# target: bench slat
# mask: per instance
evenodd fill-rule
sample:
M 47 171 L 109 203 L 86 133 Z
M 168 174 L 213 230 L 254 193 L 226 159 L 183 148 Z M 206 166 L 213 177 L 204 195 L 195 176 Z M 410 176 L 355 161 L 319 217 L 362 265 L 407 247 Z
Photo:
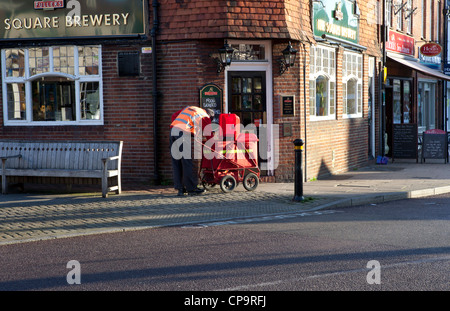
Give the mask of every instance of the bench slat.
M 15 176 L 38 177 L 59 177 L 90 178 L 102 178 L 103 170 L 65 170 L 53 169 L 55 170 L 49 169 L 6 169 L 5 171 L 7 176 Z M 108 170 L 107 173 L 108 177 L 118 176 L 118 170 Z

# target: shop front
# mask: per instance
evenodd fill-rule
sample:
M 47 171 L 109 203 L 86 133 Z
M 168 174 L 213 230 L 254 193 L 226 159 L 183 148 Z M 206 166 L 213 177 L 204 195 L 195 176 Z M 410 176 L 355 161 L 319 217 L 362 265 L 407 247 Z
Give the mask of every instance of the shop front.
M 415 40 L 411 37 L 391 31 L 387 45 L 387 67 L 388 73 L 385 85 L 385 155 L 394 158 L 419 158 L 423 132 L 433 129 L 444 129 L 444 96 L 443 92 L 444 82 L 449 80 L 449 77 L 440 72 L 440 57 L 436 56 L 440 51 L 432 57 L 427 57 L 423 55 L 425 49 L 420 49 L 419 58 L 415 58 Z M 411 139 L 417 140 L 408 144 L 400 139 L 401 133 L 411 132 Z

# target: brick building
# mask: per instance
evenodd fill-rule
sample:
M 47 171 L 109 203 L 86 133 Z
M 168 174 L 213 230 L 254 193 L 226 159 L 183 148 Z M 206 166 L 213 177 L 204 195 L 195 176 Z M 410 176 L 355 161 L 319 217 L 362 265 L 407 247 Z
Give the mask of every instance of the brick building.
M 260 138 L 265 181 L 286 181 L 294 179 L 294 158 L 293 139 L 304 139 L 304 178 L 310 179 L 345 171 L 365 165 L 381 153 L 383 141 L 380 76 L 383 54 L 380 22 L 381 2 L 340 0 L 305 1 L 278 0 L 264 1 L 143 0 L 52 1 L 52 10 L 42 10 L 39 6 L 51 5 L 38 1 L 35 7 L 29 1 L 17 0 L 17 7 L 5 8 L 0 14 L 0 38 L 2 73 L 2 104 L 0 133 L 1 139 L 104 140 L 124 140 L 122 171 L 124 182 L 167 181 L 171 179 L 171 166 L 168 147 L 170 115 L 186 105 L 201 105 L 200 91 L 206 86 L 212 86 L 221 91 L 221 112 L 239 114 L 243 125 L 258 124 L 258 132 L 267 125 L 267 139 Z M 406 72 L 399 66 L 398 53 L 391 51 L 386 60 L 389 81 Z M 218 71 L 217 52 L 226 44 L 236 49 L 231 64 Z M 289 43 L 297 51 L 295 63 L 288 68 L 279 60 Z M 407 77 L 414 79 L 415 72 L 410 65 Z M 420 8 L 413 12 L 416 20 L 421 13 Z M 436 69 L 430 69 L 432 77 L 438 76 Z
M 370 88 L 372 103 L 376 103 L 375 82 L 377 78 L 375 66 L 379 63 L 381 55 L 379 29 L 372 11 L 377 5 L 370 6 L 366 3 L 358 5 L 350 1 L 324 1 L 320 2 L 298 1 L 160 1 L 160 28 L 158 34 L 158 66 L 159 82 L 158 91 L 162 94 L 161 115 L 168 115 L 189 102 L 199 103 L 198 90 L 203 84 L 212 83 L 224 89 L 223 112 L 237 113 L 245 125 L 252 122 L 260 122 L 276 128 L 272 134 L 279 136 L 278 145 L 269 140 L 267 150 L 277 150 L 267 156 L 267 180 L 276 181 L 294 180 L 294 157 L 293 140 L 298 137 L 305 141 L 304 155 L 306 179 L 345 171 L 367 164 L 369 159 L 375 157 L 375 142 L 377 138 L 375 109 L 368 110 Z M 263 104 L 264 109 L 248 111 L 243 107 L 247 97 L 238 87 L 246 88 L 248 82 L 262 86 Z M 231 64 L 218 74 L 211 55 L 224 45 L 224 40 L 237 51 Z M 283 73 L 280 72 L 280 58 L 289 41 L 297 52 L 296 63 Z M 169 172 L 170 163 L 161 159 L 161 172 Z M 168 126 L 169 119 L 161 119 L 162 133 Z M 289 111 L 287 100 L 294 99 L 294 111 Z M 344 85 L 349 90 L 345 106 L 343 90 Z M 163 150 L 168 150 L 164 143 L 169 140 L 161 134 Z M 326 87 L 325 93 L 317 94 L 316 87 Z M 336 10 L 340 10 L 341 18 L 332 17 Z M 260 100 L 258 96 L 252 93 L 253 101 Z M 314 23 L 321 20 L 320 29 Z

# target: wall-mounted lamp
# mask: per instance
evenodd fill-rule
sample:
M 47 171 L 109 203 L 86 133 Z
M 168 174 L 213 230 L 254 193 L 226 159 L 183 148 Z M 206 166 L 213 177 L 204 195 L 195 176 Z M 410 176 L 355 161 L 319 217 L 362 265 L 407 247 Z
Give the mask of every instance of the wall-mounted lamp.
M 282 57 L 280 63 L 280 74 L 283 74 L 290 67 L 294 65 L 296 57 L 297 50 L 293 48 L 292 49 L 291 43 L 290 41 L 287 47 L 287 48 L 282 51 Z
M 218 50 L 218 58 L 216 58 L 217 64 L 218 65 L 217 70 L 218 73 L 222 72 L 225 68 L 225 67 L 230 65 L 232 60 L 232 59 L 235 49 L 229 46 L 226 39 L 225 39 L 225 43 L 223 47 Z

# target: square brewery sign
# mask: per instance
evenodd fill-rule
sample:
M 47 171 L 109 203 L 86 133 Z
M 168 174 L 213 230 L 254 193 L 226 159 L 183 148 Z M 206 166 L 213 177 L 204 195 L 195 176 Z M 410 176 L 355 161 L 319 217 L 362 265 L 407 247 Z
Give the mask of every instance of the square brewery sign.
M 145 33 L 144 5 L 143 0 L 65 0 L 43 1 L 15 0 L 1 0 L 0 5 L 0 40 L 35 39 L 91 37 L 98 37 L 111 36 L 115 37 L 130 36 L 137 36 Z

